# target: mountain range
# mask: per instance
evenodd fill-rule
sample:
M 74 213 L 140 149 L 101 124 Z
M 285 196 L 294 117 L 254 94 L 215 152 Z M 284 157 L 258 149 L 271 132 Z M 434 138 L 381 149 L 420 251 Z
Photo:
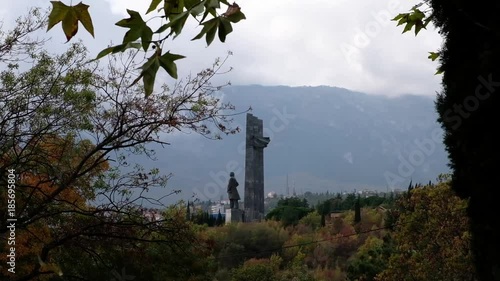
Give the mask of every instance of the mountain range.
M 430 180 L 434 181 L 439 174 L 449 172 L 447 155 L 442 142 L 443 133 L 438 123 L 433 98 L 424 96 L 404 95 L 393 97 L 370 95 L 341 88 L 324 86 L 312 87 L 297 87 L 248 85 L 223 88 L 220 93 L 224 102 L 231 102 L 239 112 L 251 108 L 252 114 L 263 120 L 264 134 L 272 140 L 264 151 L 265 173 L 265 193 L 273 191 L 279 194 L 286 194 L 310 192 L 337 192 L 369 189 L 384 191 L 392 189 L 405 189 L 410 181 L 426 183 Z M 235 135 L 223 136 L 223 140 L 210 140 L 196 134 L 178 134 L 167 138 L 171 145 L 164 147 L 155 147 L 157 162 L 140 162 L 146 167 L 156 167 L 165 173 L 173 173 L 167 188 L 181 190 L 181 194 L 170 196 L 170 200 L 186 199 L 215 200 L 227 197 L 226 188 L 229 172 L 234 171 L 239 182 L 240 195 L 244 190 L 244 151 L 246 114 L 234 115 L 234 125 L 241 127 L 241 132 Z M 168 191 L 151 191 L 162 195 Z

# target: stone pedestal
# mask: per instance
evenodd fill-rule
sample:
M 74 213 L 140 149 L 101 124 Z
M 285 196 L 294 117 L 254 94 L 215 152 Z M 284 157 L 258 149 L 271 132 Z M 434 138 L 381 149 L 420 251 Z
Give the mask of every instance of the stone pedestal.
M 240 209 L 226 209 L 226 214 L 225 216 L 226 224 L 232 223 L 243 222 L 243 219 L 244 211 Z

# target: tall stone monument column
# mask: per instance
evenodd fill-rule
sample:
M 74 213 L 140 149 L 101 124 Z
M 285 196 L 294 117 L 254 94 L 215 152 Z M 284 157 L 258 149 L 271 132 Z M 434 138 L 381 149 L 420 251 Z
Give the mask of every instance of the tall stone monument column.
M 264 219 L 264 162 L 263 151 L 270 141 L 269 137 L 263 137 L 263 121 L 249 113 L 248 112 L 246 122 L 246 148 L 245 171 L 245 192 L 244 199 L 245 221 L 254 221 Z

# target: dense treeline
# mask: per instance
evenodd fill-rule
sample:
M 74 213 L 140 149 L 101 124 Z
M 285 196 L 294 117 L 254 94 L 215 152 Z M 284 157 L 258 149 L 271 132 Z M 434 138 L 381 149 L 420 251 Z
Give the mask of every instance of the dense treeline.
M 437 184 L 409 186 L 408 191 L 392 199 L 392 203 L 383 208 L 379 206 L 360 206 L 359 220 L 356 219 L 356 202 L 362 202 L 361 197 L 347 196 L 343 199 L 353 203 L 349 210 L 331 213 L 322 225 L 321 206 L 326 206 L 331 199 L 322 203 L 311 209 L 304 198 L 288 198 L 280 200 L 278 212 L 270 212 L 269 220 L 258 223 L 240 223 L 214 227 L 192 224 L 201 245 L 206 245 L 204 256 L 198 256 L 192 261 L 195 265 L 200 261 L 208 270 L 202 274 L 194 273 L 185 280 L 229 280 L 237 281 L 250 280 L 404 280 L 411 275 L 416 280 L 475 280 L 475 273 L 472 260 L 466 211 L 467 202 L 455 196 L 449 186 L 447 177 L 441 177 Z M 289 223 L 290 216 L 283 211 L 284 207 L 308 210 L 295 223 Z

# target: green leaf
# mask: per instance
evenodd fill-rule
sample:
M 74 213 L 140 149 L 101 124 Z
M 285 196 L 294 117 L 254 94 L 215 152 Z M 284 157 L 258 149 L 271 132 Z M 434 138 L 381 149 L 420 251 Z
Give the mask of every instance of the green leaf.
M 203 23 L 203 27 L 199 34 L 192 39 L 193 40 L 201 39 L 208 31 L 212 29 L 212 27 L 217 26 L 217 19 L 215 18 L 212 19 Z
M 184 11 L 183 13 L 176 15 L 172 16 L 171 20 L 170 18 L 170 23 L 172 23 L 171 28 L 171 33 L 173 32 L 176 34 L 174 38 L 178 36 L 181 32 L 185 24 L 188 17 L 189 17 L 189 13 L 188 11 Z
M 81 1 L 80 3 L 75 6 L 74 6 L 78 19 L 82 24 L 87 31 L 94 37 L 94 29 L 91 17 L 88 11 L 89 6 L 84 4 Z
M 438 75 L 443 73 L 444 72 L 441 67 L 439 67 L 436 72 L 435 75 Z
M 152 93 L 154 89 L 154 81 L 155 83 L 156 74 L 159 68 L 159 62 L 157 58 L 155 58 L 149 66 L 143 70 L 143 81 L 145 92 L 145 97 L 149 97 Z
M 169 23 L 164 24 L 158 28 L 159 29 L 154 32 L 155 33 L 162 33 L 167 30 L 167 29 L 171 27 L 172 23 L 171 25 L 171 22 L 167 22 Z
M 212 8 L 208 7 L 207 3 L 209 2 L 205 2 L 206 9 L 205 10 L 203 17 L 201 18 L 200 23 L 204 23 L 204 21 L 208 15 L 209 14 L 210 14 L 214 17 L 217 17 L 217 12 L 215 8 Z
M 127 49 L 132 48 L 139 49 L 141 48 L 141 44 L 136 42 L 129 42 L 129 43 L 117 45 L 115 46 L 109 47 L 103 50 L 99 53 L 95 59 L 91 60 L 92 61 L 98 60 L 99 59 L 111 53 L 123 52 L 124 51 Z
M 219 9 L 220 7 L 220 1 L 218 0 L 208 0 L 207 6 L 208 8 L 212 8 Z
M 403 24 L 408 22 L 409 16 L 409 14 L 402 14 L 404 15 L 400 18 L 398 23 L 397 26 L 399 26 Z
M 159 63 L 161 67 L 165 69 L 170 76 L 175 79 L 177 79 L 177 69 L 176 65 L 173 61 L 180 59 L 185 58 L 184 56 L 168 52 L 164 54 L 159 58 Z
M 52 5 L 52 9 L 50 15 L 49 13 L 47 31 L 48 31 L 54 26 L 58 23 L 62 21 L 65 17 L 70 7 L 66 5 L 59 1 L 51 1 Z
M 142 30 L 141 36 L 141 40 L 142 46 L 144 51 L 147 51 L 152 41 L 153 33 L 153 32 L 149 26 L 148 26 Z
M 402 33 L 404 33 L 411 30 L 411 29 L 414 25 L 416 23 L 412 22 L 407 22 L 407 23 Z
M 207 32 L 206 37 L 206 41 L 208 47 L 213 41 L 215 37 L 216 32 L 220 22 L 216 19 L 218 18 L 214 18 L 216 24 L 211 27 Z
M 399 14 L 390 21 L 398 21 L 406 15 L 407 14 L 403 14 L 401 13 Z
M 410 14 L 410 19 L 411 21 L 422 20 L 424 17 L 425 19 L 425 14 L 421 11 L 418 9 L 414 9 L 414 12 Z
M 189 14 L 188 11 L 186 11 L 180 14 L 171 16 L 171 17 L 168 23 L 163 25 L 157 30 L 153 33 L 162 33 L 168 29 L 168 28 L 172 28 L 171 32 L 169 33 L 171 34 L 175 32 L 177 34 L 176 37 L 181 32 L 184 25 Z
M 68 41 L 77 33 L 78 29 L 78 18 L 75 11 L 72 7 L 69 7 L 69 8 L 63 20 L 62 21 L 62 27 L 66 37 Z
M 151 42 L 153 33 L 151 29 L 144 21 L 138 12 L 131 10 L 126 9 L 131 18 L 123 19 L 116 23 L 117 26 L 128 28 L 131 30 L 127 31 L 123 39 L 123 44 L 130 42 L 135 41 L 141 37 L 143 48 L 146 52 Z
M 80 21 L 86 30 L 94 37 L 94 30 L 91 18 L 88 9 L 89 6 L 84 4 L 80 2 L 77 6 L 68 6 L 59 1 L 51 1 L 53 6 L 50 14 L 49 15 L 47 31 L 60 22 L 62 22 L 62 27 L 66 37 L 68 41 L 77 33 L 78 29 L 78 21 Z
M 221 42 L 225 42 L 226 36 L 233 31 L 231 24 L 232 23 L 225 18 L 221 17 L 219 26 L 218 35 Z
M 415 27 L 415 36 L 419 34 L 418 33 L 422 28 L 425 29 L 425 26 L 423 22 L 421 21 L 423 20 L 418 20 L 417 22 L 416 20 Z
M 430 16 L 426 18 L 424 22 L 424 27 L 426 27 L 432 19 L 432 17 Z
M 139 76 L 134 80 L 130 86 L 132 86 L 138 82 L 142 77 L 143 81 L 146 98 L 150 96 L 153 92 L 156 75 L 160 65 L 159 58 L 159 53 L 160 49 L 158 48 L 154 55 L 151 56 L 148 60 L 141 68 L 142 70 Z
M 205 8 L 204 7 L 205 1 L 201 1 L 200 3 L 192 7 L 190 10 L 191 15 L 195 17 L 199 15 L 204 12 Z
M 161 0 L 152 0 L 148 9 L 146 13 L 147 14 L 151 12 L 156 9 L 158 5 L 163 1 Z
M 432 60 L 433 61 L 434 61 L 439 57 L 439 53 L 435 52 L 429 52 L 429 54 L 428 58 Z

